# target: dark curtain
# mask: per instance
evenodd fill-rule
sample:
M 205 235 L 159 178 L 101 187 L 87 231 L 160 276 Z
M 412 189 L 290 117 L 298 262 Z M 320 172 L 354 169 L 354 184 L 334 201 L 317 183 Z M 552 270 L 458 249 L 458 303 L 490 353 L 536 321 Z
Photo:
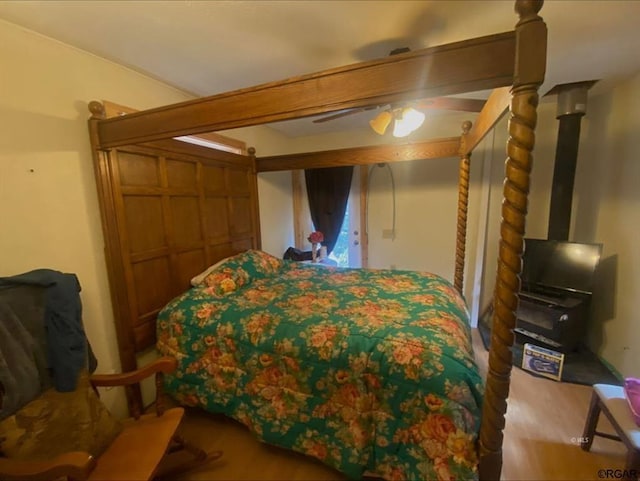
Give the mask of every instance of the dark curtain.
M 324 241 L 322 245 L 326 246 L 328 254 L 332 251 L 337 241 L 344 218 L 352 180 L 353 166 L 342 167 L 311 169 L 305 170 L 305 176 L 307 192 L 311 216 L 315 230 L 322 232 L 324 236 Z

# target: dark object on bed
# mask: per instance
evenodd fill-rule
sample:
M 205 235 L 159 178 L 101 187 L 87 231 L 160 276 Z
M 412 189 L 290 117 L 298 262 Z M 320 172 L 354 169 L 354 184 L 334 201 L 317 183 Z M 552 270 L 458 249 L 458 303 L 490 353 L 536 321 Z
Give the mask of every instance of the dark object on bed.
M 308 261 L 312 260 L 312 251 L 303 251 L 293 247 L 289 247 L 285 252 L 283 256 L 283 260 L 302 261 Z

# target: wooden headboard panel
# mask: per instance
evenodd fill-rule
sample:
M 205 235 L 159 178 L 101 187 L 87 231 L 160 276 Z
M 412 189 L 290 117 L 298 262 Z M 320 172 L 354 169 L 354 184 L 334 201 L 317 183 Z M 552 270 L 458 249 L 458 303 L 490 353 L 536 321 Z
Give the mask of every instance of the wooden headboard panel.
M 250 156 L 244 156 L 215 150 L 174 140 L 120 147 L 104 150 L 94 149 L 95 170 L 101 208 L 111 291 L 123 369 L 136 368 L 136 353 L 154 344 L 156 316 L 162 307 L 174 297 L 190 287 L 189 280 L 210 265 L 225 257 L 260 245 L 256 175 L 254 150 L 250 148 Z

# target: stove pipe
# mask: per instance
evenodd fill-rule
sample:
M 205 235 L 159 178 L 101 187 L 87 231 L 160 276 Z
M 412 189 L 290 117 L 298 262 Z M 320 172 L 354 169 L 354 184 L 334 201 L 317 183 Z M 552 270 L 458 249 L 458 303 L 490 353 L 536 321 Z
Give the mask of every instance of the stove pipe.
M 588 86 L 579 84 L 569 84 L 565 87 L 559 87 L 557 106 L 557 118 L 559 123 L 551 197 L 548 231 L 548 239 L 555 240 L 568 240 L 571 221 L 572 200 L 580 134 L 581 117 L 586 113 Z

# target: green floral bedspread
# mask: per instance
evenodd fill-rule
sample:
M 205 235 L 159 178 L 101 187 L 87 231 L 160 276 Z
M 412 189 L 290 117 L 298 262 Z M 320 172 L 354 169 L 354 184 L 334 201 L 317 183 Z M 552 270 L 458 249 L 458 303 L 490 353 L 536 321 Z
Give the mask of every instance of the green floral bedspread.
M 167 390 L 181 403 L 228 415 L 247 425 L 261 440 L 313 456 L 356 479 L 365 473 L 389 479 L 477 479 L 476 443 L 482 397 L 482 381 L 475 364 L 465 303 L 449 283 L 433 274 L 404 271 L 370 270 L 330 268 L 278 260 L 249 250 L 269 269 L 228 268 L 210 278 L 208 284 L 192 288 L 165 307 L 158 317 L 158 347 L 161 353 L 179 358 L 178 373 L 167 378 Z

